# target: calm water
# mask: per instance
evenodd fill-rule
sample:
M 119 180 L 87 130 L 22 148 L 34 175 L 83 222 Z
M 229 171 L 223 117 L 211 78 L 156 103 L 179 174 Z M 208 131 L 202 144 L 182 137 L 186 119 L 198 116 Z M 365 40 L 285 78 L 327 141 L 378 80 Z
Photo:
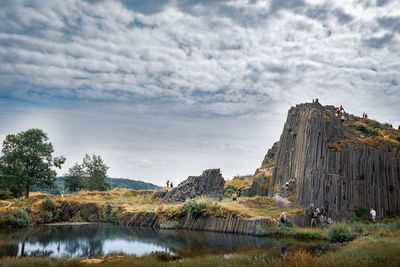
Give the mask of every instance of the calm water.
M 121 252 L 140 256 L 156 251 L 166 251 L 183 256 L 195 256 L 219 253 L 230 253 L 240 250 L 254 249 L 271 250 L 277 255 L 284 254 L 291 249 L 307 249 L 316 254 L 322 253 L 328 245 L 324 242 L 314 243 L 299 243 L 292 240 L 279 240 L 243 235 L 203 232 L 179 230 L 155 230 L 147 228 L 136 228 L 105 224 L 87 224 L 83 225 L 50 225 L 27 229 L 0 229 L 0 257 L 7 256 L 18 257 L 23 255 L 30 256 L 73 257 L 99 257 L 114 252 Z

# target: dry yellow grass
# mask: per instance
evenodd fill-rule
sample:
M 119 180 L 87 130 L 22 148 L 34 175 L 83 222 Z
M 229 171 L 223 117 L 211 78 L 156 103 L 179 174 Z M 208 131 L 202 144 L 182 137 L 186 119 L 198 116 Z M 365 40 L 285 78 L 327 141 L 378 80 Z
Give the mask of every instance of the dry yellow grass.
M 252 182 L 253 184 L 253 179 L 252 175 L 246 175 L 244 176 L 237 176 L 232 179 L 233 180 L 228 180 L 225 182 L 225 186 L 230 185 L 232 185 L 236 187 L 237 188 L 246 188 L 251 187 Z

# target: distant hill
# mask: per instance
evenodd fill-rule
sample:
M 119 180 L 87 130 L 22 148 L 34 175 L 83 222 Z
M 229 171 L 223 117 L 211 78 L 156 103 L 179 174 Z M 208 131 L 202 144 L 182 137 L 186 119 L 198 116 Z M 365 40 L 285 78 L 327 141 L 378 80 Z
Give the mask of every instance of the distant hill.
M 154 184 L 136 180 L 132 180 L 123 178 L 108 178 L 112 186 L 112 189 L 117 188 L 123 188 L 136 190 L 147 189 L 162 189 L 162 187 L 160 186 L 154 185 Z M 57 188 L 51 189 L 43 189 L 37 188 L 33 191 L 39 192 L 50 193 L 48 194 L 59 195 L 60 194 L 60 190 L 64 187 L 64 184 L 63 177 L 58 177 L 56 181 Z

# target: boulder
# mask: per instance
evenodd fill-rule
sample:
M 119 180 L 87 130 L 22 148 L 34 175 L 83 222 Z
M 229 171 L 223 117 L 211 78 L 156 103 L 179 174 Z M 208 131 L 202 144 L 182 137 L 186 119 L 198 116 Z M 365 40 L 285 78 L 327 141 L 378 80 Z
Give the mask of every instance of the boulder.
M 166 194 L 161 203 L 181 203 L 186 201 L 187 199 L 191 199 L 199 197 L 208 197 L 221 200 L 224 192 L 224 187 L 225 181 L 221 174 L 220 169 L 210 169 L 205 171 L 199 176 L 190 176 L 184 181 L 179 184 L 178 187 L 174 188 Z

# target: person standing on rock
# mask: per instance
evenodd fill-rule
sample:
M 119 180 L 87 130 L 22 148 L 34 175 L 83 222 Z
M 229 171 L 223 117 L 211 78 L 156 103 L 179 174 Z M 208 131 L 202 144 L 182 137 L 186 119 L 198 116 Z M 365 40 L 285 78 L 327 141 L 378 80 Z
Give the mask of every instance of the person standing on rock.
M 286 219 L 285 212 L 282 212 L 281 216 L 280 217 L 281 227 L 284 228 L 285 227 Z
M 314 223 L 316 228 L 317 226 L 317 220 L 318 214 L 317 210 L 313 208 L 311 211 L 311 229 Z
M 169 185 L 170 181 L 168 179 L 166 182 L 167 188 L 169 188 Z
M 376 212 L 372 207 L 370 212 L 372 219 L 372 220 L 375 224 L 376 221 Z
M 173 182 L 172 181 L 170 182 L 171 188 L 173 188 Z

